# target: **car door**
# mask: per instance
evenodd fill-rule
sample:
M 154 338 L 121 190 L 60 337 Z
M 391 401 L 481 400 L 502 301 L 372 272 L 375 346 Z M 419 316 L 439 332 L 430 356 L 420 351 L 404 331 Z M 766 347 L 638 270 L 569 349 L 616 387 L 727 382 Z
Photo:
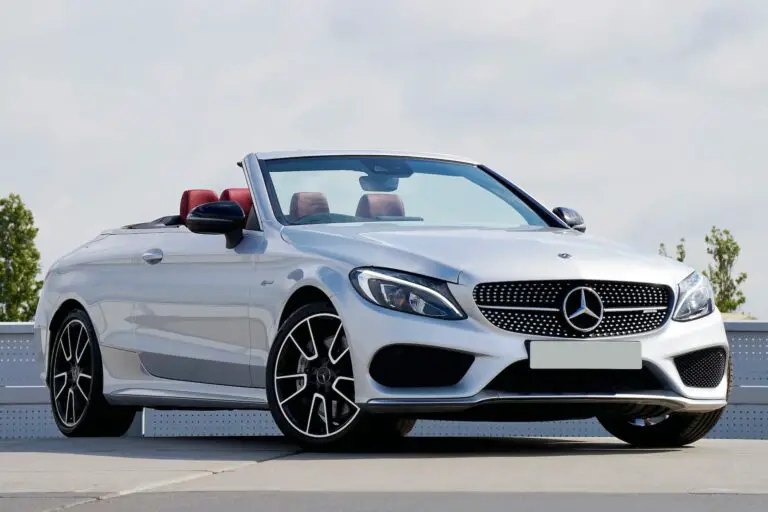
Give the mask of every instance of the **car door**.
M 242 241 L 234 249 L 226 249 L 224 236 L 192 233 L 184 227 L 158 229 L 147 237 L 141 255 L 141 262 L 134 285 L 138 287 L 135 321 L 135 334 L 142 364 L 153 376 L 181 381 L 253 388 L 250 366 L 251 340 L 249 322 L 249 298 L 255 265 L 265 246 L 262 232 L 246 230 Z

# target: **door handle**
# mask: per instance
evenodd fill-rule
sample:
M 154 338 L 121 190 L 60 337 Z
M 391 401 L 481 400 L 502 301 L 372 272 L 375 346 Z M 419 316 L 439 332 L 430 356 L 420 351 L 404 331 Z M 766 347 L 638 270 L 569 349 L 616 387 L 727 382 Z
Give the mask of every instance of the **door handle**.
M 142 258 L 145 262 L 151 265 L 158 263 L 163 259 L 163 252 L 159 249 L 150 249 L 143 253 Z

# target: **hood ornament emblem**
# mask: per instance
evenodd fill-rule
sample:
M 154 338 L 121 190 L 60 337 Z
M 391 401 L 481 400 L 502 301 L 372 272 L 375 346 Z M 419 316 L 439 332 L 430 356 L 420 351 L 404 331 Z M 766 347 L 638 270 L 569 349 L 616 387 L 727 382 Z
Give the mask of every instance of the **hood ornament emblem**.
M 563 259 L 568 259 L 572 257 L 572 255 L 568 253 L 559 253 L 558 256 Z

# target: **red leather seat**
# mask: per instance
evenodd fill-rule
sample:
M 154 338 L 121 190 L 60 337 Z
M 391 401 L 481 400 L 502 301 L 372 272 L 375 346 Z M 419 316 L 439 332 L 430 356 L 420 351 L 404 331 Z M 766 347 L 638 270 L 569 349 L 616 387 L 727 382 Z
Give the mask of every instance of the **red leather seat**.
M 219 200 L 217 195 L 213 190 L 203 189 L 190 189 L 184 191 L 180 203 L 180 223 L 185 224 L 188 215 L 191 210 L 200 205 L 205 203 L 214 202 Z
M 222 191 L 219 199 L 222 201 L 233 201 L 239 204 L 247 217 L 249 214 L 253 204 L 252 197 L 249 188 L 229 188 Z
M 330 212 L 328 202 L 326 196 L 319 192 L 298 192 L 293 194 L 291 200 L 289 214 L 292 219 L 297 220 L 303 217 L 314 214 Z
M 405 212 L 404 205 L 401 199 L 397 194 L 379 193 L 364 194 L 359 200 L 356 212 L 356 216 L 361 217 L 394 216 L 405 216 Z

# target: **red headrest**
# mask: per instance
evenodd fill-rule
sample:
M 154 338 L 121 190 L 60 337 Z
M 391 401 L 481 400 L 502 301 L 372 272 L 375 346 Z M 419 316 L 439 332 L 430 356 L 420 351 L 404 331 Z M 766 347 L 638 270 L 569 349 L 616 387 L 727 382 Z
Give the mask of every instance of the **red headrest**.
M 188 213 L 194 208 L 205 203 L 218 201 L 218 197 L 213 190 L 203 189 L 192 189 L 188 190 L 185 190 L 182 196 L 180 204 L 180 218 L 182 223 L 185 223 Z
M 229 188 L 222 191 L 219 199 L 222 201 L 236 201 L 241 207 L 247 217 L 253 204 L 250 190 L 247 188 Z
M 376 193 L 364 195 L 360 198 L 356 212 L 356 216 L 361 217 L 392 216 L 405 216 L 405 212 L 403 203 L 400 197 L 396 194 Z
M 326 196 L 319 192 L 298 192 L 293 194 L 290 205 L 290 216 L 296 219 L 312 214 L 323 213 L 328 213 L 330 212 Z

